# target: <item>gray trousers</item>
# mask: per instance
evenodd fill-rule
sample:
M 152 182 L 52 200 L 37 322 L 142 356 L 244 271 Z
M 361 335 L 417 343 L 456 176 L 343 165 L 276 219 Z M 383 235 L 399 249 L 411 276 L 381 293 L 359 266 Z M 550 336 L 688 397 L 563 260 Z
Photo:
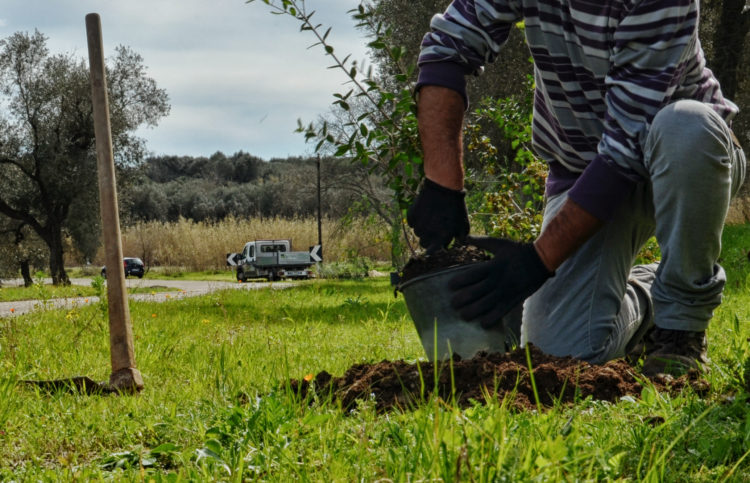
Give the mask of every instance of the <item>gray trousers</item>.
M 729 203 L 743 182 L 745 173 L 745 154 L 733 143 L 730 130 L 721 117 L 703 103 L 684 100 L 667 105 L 655 117 L 644 144 L 644 182 L 638 184 L 614 217 L 557 269 L 555 275 L 524 303 L 520 344 L 530 342 L 549 354 L 560 356 L 570 355 L 594 363 L 601 363 L 624 355 L 628 343 L 638 331 L 653 322 L 661 328 L 699 331 L 706 329 L 715 308 L 719 305 L 726 278 L 724 271 L 717 263 L 721 248 L 721 236 Z M 662 253 L 661 263 L 633 268 L 636 255 L 648 239 L 655 235 Z M 563 193 L 547 200 L 543 226 L 559 211 L 568 196 Z

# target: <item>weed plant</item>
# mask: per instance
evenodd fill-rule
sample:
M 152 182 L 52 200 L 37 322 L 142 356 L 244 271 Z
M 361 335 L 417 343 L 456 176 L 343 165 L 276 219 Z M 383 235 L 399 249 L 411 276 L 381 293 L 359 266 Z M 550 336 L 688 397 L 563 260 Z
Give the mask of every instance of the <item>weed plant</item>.
M 371 272 L 374 268 L 373 262 L 365 257 L 358 257 L 358 258 L 348 261 L 319 264 L 315 267 L 316 275 L 321 278 L 334 279 L 359 279 L 368 277 Z
M 395 298 L 386 278 L 351 280 L 314 280 L 290 289 L 232 290 L 162 303 L 131 302 L 137 364 L 144 377 L 145 390 L 137 396 L 86 396 L 61 392 L 47 393 L 18 381 L 86 375 L 102 382 L 109 376 L 108 330 L 105 315 L 95 306 L 43 311 L 0 321 L 0 479 L 18 481 L 126 480 L 181 481 L 616 481 L 748 481 L 750 477 L 749 335 L 750 295 L 747 290 L 748 226 L 727 228 L 723 257 L 731 283 L 709 329 L 710 392 L 699 395 L 689 390 L 673 395 L 658 392 L 647 384 L 640 398 L 627 397 L 613 404 L 584 398 L 575 404 L 522 412 L 511 409 L 507 399 L 460 409 L 449 400 L 419 397 L 414 408 L 378 414 L 368 397 L 355 408 L 343 408 L 322 392 L 302 401 L 284 382 L 324 371 L 339 376 L 355 363 L 387 360 L 425 361 L 424 354 L 401 298 Z

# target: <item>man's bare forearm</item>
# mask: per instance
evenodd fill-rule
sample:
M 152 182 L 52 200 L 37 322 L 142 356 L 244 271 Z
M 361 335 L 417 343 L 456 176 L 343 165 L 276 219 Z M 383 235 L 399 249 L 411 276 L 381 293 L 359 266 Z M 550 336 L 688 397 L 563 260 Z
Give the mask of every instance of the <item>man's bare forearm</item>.
M 427 85 L 421 88 L 419 92 L 418 113 L 418 122 L 420 136 L 424 153 L 424 164 L 425 176 L 436 183 L 451 189 L 462 190 L 464 184 L 462 130 L 464 106 L 463 98 L 456 91 L 443 87 Z
M 546 267 L 551 271 L 555 270 L 595 233 L 603 223 L 598 219 L 586 211 L 576 203 L 568 199 L 560 210 L 551 220 L 543 232 L 533 244 Z

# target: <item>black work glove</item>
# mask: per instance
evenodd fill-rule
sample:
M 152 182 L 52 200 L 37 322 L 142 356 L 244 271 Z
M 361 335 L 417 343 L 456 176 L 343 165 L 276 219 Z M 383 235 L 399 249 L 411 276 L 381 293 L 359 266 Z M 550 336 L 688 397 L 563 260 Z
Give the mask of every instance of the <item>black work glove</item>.
M 486 237 L 468 237 L 467 243 L 491 252 L 494 256 L 491 260 L 477 263 L 449 280 L 449 287 L 453 292 L 451 304 L 464 320 L 471 321 L 478 320 L 484 328 L 490 328 L 502 323 L 502 318 L 516 306 L 539 289 L 546 280 L 554 275 L 544 265 L 532 243 L 523 243 L 505 239 Z
M 425 248 L 428 255 L 442 248 L 446 248 L 454 238 L 461 241 L 468 235 L 470 229 L 467 210 L 465 202 L 465 191 L 459 191 L 444 187 L 425 178 L 422 187 L 415 200 L 407 212 L 407 221 L 409 225 L 420 239 L 420 245 Z

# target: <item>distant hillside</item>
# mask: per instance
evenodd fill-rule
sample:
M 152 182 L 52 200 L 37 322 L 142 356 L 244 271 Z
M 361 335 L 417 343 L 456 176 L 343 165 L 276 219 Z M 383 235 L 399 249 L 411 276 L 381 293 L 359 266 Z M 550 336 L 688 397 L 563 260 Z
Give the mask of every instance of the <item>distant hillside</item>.
M 126 175 L 127 181 L 122 187 L 121 206 L 125 223 L 141 220 L 177 221 L 180 217 L 197 221 L 219 221 L 230 215 L 238 218 L 313 216 L 317 213 L 317 175 L 316 158 L 296 157 L 266 161 L 241 151 L 228 156 L 219 151 L 209 157 L 171 156 L 150 157 L 142 166 Z M 344 160 L 333 158 L 321 158 L 321 205 L 324 216 L 339 217 L 346 215 L 352 207 L 365 206 L 368 198 L 377 197 L 388 198 L 387 190 L 363 169 Z

